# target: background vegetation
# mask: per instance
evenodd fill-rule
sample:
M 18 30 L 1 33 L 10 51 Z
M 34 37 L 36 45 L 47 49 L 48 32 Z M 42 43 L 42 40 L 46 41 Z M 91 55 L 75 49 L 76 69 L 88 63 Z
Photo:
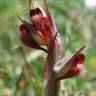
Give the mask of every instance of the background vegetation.
M 29 20 L 28 15 L 29 10 L 28 9 L 29 0 L 0 0 L 0 96 L 42 96 L 43 92 L 43 74 L 46 55 L 46 54 L 40 51 L 34 50 L 29 48 L 22 45 L 19 36 L 20 36 L 20 32 L 19 27 L 20 23 L 18 19 L 17 14 L 18 14 Z M 81 75 L 81 76 L 69 79 L 63 80 L 61 82 L 60 92 L 60 96 L 96 96 L 96 31 L 96 15 L 95 8 L 89 8 L 85 6 L 85 1 L 83 0 L 47 0 L 49 8 L 51 9 L 53 15 L 59 31 L 62 38 L 63 53 L 63 57 L 68 55 L 74 52 L 83 45 L 87 44 L 86 45 L 86 50 L 85 48 L 84 52 L 86 55 L 86 62 L 85 60 L 86 71 L 85 75 Z M 41 1 L 41 6 L 43 0 L 39 0 Z

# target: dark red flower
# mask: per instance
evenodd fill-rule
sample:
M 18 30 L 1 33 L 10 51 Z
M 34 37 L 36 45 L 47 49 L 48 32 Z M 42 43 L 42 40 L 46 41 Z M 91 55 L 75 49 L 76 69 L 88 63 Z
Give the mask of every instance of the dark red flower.
M 50 36 L 51 36 L 50 34 L 52 33 L 51 29 L 51 25 L 49 20 L 48 20 L 47 16 L 43 15 L 45 14 L 43 10 L 38 3 L 39 2 L 37 2 L 34 0 L 30 0 L 30 17 L 31 23 L 29 23 L 21 18 L 22 17 L 18 16 L 22 24 L 20 25 L 21 35 L 21 39 L 24 45 L 25 43 L 25 45 L 30 47 L 33 48 L 43 50 L 47 52 L 48 51 L 40 46 L 41 45 L 48 45 L 50 40 Z M 37 6 L 36 7 L 35 9 L 31 9 L 31 3 L 33 3 Z
M 48 51 L 40 46 L 40 45 L 44 45 L 49 46 L 50 44 L 50 38 L 54 38 L 57 32 L 58 32 L 57 30 L 51 14 L 50 13 L 46 3 L 45 0 L 44 1 L 44 2 L 46 9 L 46 14 L 44 11 L 37 1 L 38 0 L 30 0 L 29 6 L 30 10 L 30 15 L 29 13 L 30 17 L 31 23 L 26 22 L 26 21 L 21 19 L 21 17 L 19 17 L 20 20 L 22 24 L 20 25 L 21 35 L 21 39 L 24 44 L 32 48 L 43 50 L 42 49 L 45 51 L 45 50 Z M 57 58 L 60 59 L 61 57 L 61 40 L 59 34 L 59 32 L 56 38 L 55 47 L 56 45 L 57 55 L 58 53 Z M 30 5 L 32 5 L 33 3 L 34 7 Z
M 72 65 L 69 69 L 67 73 L 66 71 L 66 74 L 60 78 L 58 79 L 64 79 L 72 77 L 77 76 L 81 74 L 85 71 L 84 66 L 84 62 L 85 58 L 84 54 L 81 53 L 80 52 L 72 63 Z
M 58 80 L 63 79 L 69 78 L 72 77 L 79 75 L 84 72 L 85 72 L 84 62 L 85 58 L 84 54 L 82 53 L 81 52 L 85 46 L 83 46 L 83 47 L 79 49 L 76 53 L 66 58 L 61 60 L 55 65 L 54 66 L 54 71 L 56 75 L 56 77 Z

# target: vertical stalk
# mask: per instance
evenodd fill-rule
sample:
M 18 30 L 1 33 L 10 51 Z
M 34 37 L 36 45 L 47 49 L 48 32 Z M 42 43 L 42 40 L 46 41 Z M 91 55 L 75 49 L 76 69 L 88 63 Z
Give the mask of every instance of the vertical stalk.
M 52 68 L 50 68 L 50 65 L 48 65 L 46 66 L 47 70 L 46 68 L 45 79 L 45 96 L 56 96 L 57 90 L 57 81 L 54 76 L 54 74 Z
M 48 50 L 49 48 L 48 53 L 45 69 L 45 81 L 46 79 L 45 84 L 45 96 L 56 96 L 57 95 L 57 91 L 58 89 L 57 87 L 58 83 L 57 85 L 58 81 L 55 79 L 55 75 L 53 69 L 55 62 L 56 55 L 55 54 L 55 50 L 56 52 L 55 47 L 55 41 L 57 34 L 56 34 L 55 38 L 51 38 L 49 47 Z

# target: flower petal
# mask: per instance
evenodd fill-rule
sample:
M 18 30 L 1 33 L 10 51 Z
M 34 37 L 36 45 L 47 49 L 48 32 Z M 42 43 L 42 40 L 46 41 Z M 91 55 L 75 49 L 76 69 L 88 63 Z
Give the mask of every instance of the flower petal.
M 21 32 L 21 36 L 20 36 L 23 43 L 24 44 L 27 46 L 29 46 L 29 47 L 37 49 L 42 50 L 46 52 L 47 52 L 47 50 L 41 47 L 40 46 L 36 41 L 37 40 L 34 40 L 33 36 L 32 36 L 30 31 L 29 31 L 27 26 L 24 24 L 23 23 L 20 27 Z M 29 28 L 31 28 L 30 26 Z
M 35 30 L 42 39 L 44 42 L 43 43 L 44 45 L 49 43 L 50 35 L 51 28 L 50 24 L 45 15 L 45 12 L 44 11 L 38 3 L 39 2 L 35 1 L 36 4 L 34 4 L 38 6 L 34 9 L 31 8 L 31 6 L 32 0 L 30 0 L 30 13 L 31 23 L 32 23 L 36 26 L 36 30 Z

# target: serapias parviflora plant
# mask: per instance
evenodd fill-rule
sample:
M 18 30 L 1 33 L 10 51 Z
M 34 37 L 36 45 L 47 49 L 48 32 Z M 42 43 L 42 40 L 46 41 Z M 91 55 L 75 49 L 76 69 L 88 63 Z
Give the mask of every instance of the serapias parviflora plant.
M 47 5 L 46 0 L 43 0 L 44 2 L 46 13 L 44 10 L 40 5 L 39 2 L 39 0 L 30 0 L 29 3 L 29 13 L 30 23 L 25 20 L 18 15 L 18 19 L 19 18 L 21 22 L 20 29 L 21 33 L 20 38 L 23 44 L 29 47 L 46 52 L 47 56 L 45 65 L 44 74 L 44 87 L 45 91 L 44 96 L 56 96 L 57 94 L 59 82 L 60 80 L 69 78 L 80 75 L 80 74 L 84 72 L 85 70 L 84 64 L 85 56 L 83 53 L 81 53 L 85 46 L 82 47 L 77 51 L 73 54 L 68 57 L 62 59 L 62 48 L 61 39 L 58 31 L 51 13 Z M 47 47 L 42 47 L 42 45 L 45 46 Z

